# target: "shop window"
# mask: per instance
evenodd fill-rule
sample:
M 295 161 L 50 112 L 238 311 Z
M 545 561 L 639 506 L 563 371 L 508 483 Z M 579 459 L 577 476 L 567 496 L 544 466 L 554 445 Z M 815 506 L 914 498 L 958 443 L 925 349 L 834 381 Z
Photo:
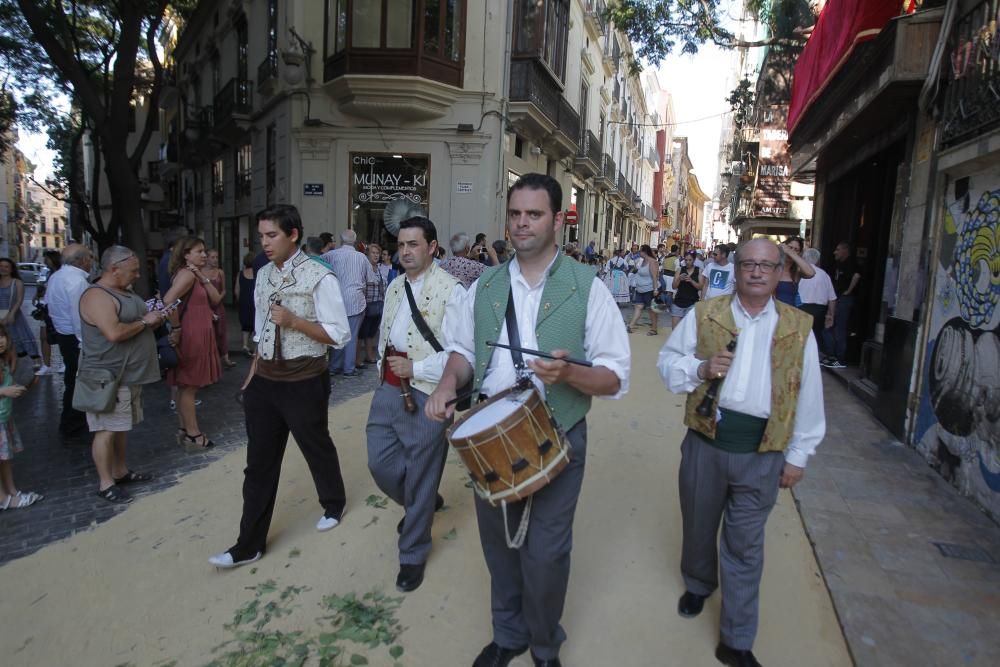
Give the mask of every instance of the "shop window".
M 350 209 L 348 217 L 350 226 L 357 234 L 358 239 L 366 243 L 377 242 L 386 247 L 395 243 L 394 238 L 384 226 L 386 208 L 398 201 L 414 204 L 422 207 L 425 212 L 429 210 L 429 199 L 430 157 L 426 155 L 410 155 L 367 153 L 352 153 L 350 157 Z
M 464 33 L 466 0 L 327 0 L 325 8 L 324 64 L 324 81 L 346 74 L 416 75 L 461 87 L 464 67 Z

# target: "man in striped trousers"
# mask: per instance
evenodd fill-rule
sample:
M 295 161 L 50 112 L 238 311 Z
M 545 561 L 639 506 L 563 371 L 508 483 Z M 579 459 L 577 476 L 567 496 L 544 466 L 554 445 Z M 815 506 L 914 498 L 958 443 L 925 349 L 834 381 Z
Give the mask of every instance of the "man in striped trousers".
M 810 315 L 772 299 L 784 260 L 780 248 L 766 238 L 741 243 L 736 256 L 736 293 L 699 302 L 677 327 L 660 352 L 658 367 L 669 391 L 688 394 L 684 421 L 689 429 L 683 441 L 679 482 L 683 526 L 682 573 L 686 590 L 678 605 L 679 615 L 692 618 L 701 612 L 705 600 L 718 586 L 721 572 L 722 596 L 720 639 L 715 655 L 720 662 L 736 667 L 756 667 L 760 664 L 751 651 L 757 630 L 759 586 L 762 572 L 765 523 L 781 488 L 790 488 L 802 478 L 807 460 L 825 434 L 825 418 L 817 348 Z M 714 384 L 718 399 L 714 400 L 709 390 Z M 736 338 L 735 352 L 726 348 Z M 717 550 L 720 520 L 723 530 Z
M 424 404 L 440 379 L 447 360 L 442 341 L 443 324 L 449 317 L 455 317 L 465 292 L 461 283 L 433 262 L 438 246 L 435 226 L 429 219 L 417 216 L 400 224 L 398 254 L 405 273 L 392 281 L 386 291 L 379 339 L 381 383 L 374 393 L 367 425 L 368 465 L 375 481 L 383 493 L 405 508 L 405 516 L 397 528 L 400 568 L 396 583 L 397 589 L 403 592 L 413 591 L 422 584 L 426 560 L 430 554 L 433 513 L 444 504 L 437 492 L 447 453 L 445 430 L 449 424 L 434 421 L 424 415 Z

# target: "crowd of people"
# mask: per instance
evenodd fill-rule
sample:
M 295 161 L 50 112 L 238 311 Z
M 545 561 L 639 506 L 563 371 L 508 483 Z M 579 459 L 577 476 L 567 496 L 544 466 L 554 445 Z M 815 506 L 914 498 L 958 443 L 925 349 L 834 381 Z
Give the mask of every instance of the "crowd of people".
M 492 639 L 474 660 L 473 667 L 504 666 L 529 649 L 535 665 L 556 666 L 567 635 L 560 624 L 568 585 L 574 514 L 584 477 L 588 414 L 594 397 L 621 398 L 630 388 L 631 335 L 646 312 L 649 336 L 658 336 L 658 314 L 670 312 L 671 333 L 659 354 L 658 369 L 668 390 L 687 396 L 679 487 L 683 520 L 682 574 L 686 588 L 677 613 L 694 618 L 721 583 L 723 601 L 718 660 L 731 665 L 752 665 L 765 524 L 780 489 L 796 485 L 825 430 L 819 364 L 841 367 L 851 298 L 861 280 L 845 243 L 837 247 L 832 275 L 817 266 L 819 254 L 795 236 L 780 244 L 764 239 L 715 246 L 705 257 L 694 249 L 636 244 L 610 253 L 555 244 L 564 223 L 561 187 L 549 176 L 528 173 L 508 192 L 507 241 L 456 233 L 443 245 L 430 218 L 417 216 L 401 222 L 395 250 L 360 242 L 353 230 L 307 237 L 296 207 L 275 204 L 256 215 L 262 252 L 244 256 L 237 276 L 224 275 L 217 251 L 182 229 L 170 230 L 157 275 L 158 297 L 145 302 L 134 290 L 141 260 L 123 245 L 106 248 L 97 264 L 90 249 L 77 243 L 45 256 L 53 274 L 35 299 L 42 334 L 37 342 L 20 309 L 25 290 L 13 261 L 0 259 L 0 510 L 29 507 L 43 497 L 15 486 L 11 459 L 23 448 L 12 418 L 12 403 L 27 390 L 13 380 L 18 357 L 29 356 L 39 375 L 55 372 L 50 348 L 59 347 L 65 386 L 59 429 L 67 438 L 90 431 L 100 497 L 115 504 L 132 501 L 127 487 L 153 478 L 127 464 L 127 435 L 143 418 L 143 387 L 166 378 L 177 414 L 176 442 L 198 450 L 214 445 L 198 421 L 198 394 L 231 367 L 225 303 L 231 288 L 242 332 L 241 351 L 252 360 L 240 393 L 246 416 L 247 459 L 236 543 L 208 559 L 218 569 L 238 568 L 264 557 L 288 437 L 293 434 L 312 474 L 320 507 L 318 532 L 339 526 L 348 507 L 345 481 L 326 417 L 332 376 L 354 377 L 370 367 L 379 374 L 364 428 L 369 471 L 380 490 L 404 510 L 397 528 L 398 590 L 410 593 L 421 586 L 432 544 L 430 527 L 445 501 L 438 491 L 452 427 L 504 396 L 540 396 L 569 456 L 557 473 L 507 502 L 477 492 L 475 505 L 481 545 L 491 579 Z M 456 403 L 478 406 L 456 418 Z M 512 475 L 523 459 L 506 461 Z M 544 455 L 554 443 L 536 443 Z

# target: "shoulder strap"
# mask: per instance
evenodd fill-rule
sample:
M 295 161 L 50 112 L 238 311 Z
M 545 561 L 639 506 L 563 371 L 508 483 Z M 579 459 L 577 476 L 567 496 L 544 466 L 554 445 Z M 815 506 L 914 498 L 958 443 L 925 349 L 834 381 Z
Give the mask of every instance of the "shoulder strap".
M 411 312 L 411 316 L 419 331 L 426 341 L 433 347 L 436 352 L 440 352 L 444 349 L 438 341 L 429 326 L 424 319 L 417 306 L 408 281 L 404 277 L 404 285 Z
M 526 365 L 520 350 L 521 346 L 519 335 L 518 322 L 517 324 L 512 287 L 508 291 L 508 299 L 505 316 L 508 338 L 508 342 L 512 349 L 510 351 L 515 368 L 519 371 L 524 369 Z

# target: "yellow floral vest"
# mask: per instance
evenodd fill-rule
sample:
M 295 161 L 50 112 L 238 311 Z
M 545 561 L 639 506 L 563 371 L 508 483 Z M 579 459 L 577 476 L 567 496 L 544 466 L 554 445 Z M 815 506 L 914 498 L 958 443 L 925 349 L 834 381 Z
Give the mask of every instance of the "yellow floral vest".
M 814 321 L 811 316 L 795 308 L 774 300 L 779 319 L 773 336 L 771 352 L 771 412 L 758 452 L 784 451 L 792 435 L 801 380 L 804 349 Z M 724 349 L 737 331 L 731 308 L 732 296 L 723 296 L 698 303 L 695 308 L 698 335 L 696 354 L 698 358 L 707 359 L 717 352 Z M 711 382 L 705 381 L 687 396 L 685 425 L 711 439 L 715 439 L 716 425 L 715 416 L 701 417 L 695 412 Z

